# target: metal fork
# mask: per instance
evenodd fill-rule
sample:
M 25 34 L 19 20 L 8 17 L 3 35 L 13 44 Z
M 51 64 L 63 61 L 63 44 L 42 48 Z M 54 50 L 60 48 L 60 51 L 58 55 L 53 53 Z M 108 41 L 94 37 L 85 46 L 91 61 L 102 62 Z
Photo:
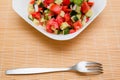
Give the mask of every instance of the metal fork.
M 10 74 L 31 74 L 46 73 L 54 72 L 69 71 L 77 71 L 81 73 L 95 75 L 103 73 L 103 71 L 102 64 L 95 62 L 81 61 L 83 62 L 80 62 L 77 64 L 69 68 L 22 68 L 16 69 L 8 70 L 7 69 L 6 74 L 12 75 Z

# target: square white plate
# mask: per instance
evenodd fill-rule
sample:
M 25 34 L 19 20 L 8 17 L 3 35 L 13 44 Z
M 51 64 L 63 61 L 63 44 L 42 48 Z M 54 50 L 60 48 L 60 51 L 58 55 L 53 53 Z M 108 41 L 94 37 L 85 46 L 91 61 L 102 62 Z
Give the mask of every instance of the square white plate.
M 31 0 L 13 0 L 13 1 L 12 5 L 14 10 L 16 11 L 14 12 L 18 12 L 16 13 L 20 16 L 27 22 L 40 32 L 47 36 L 48 37 L 55 40 L 69 40 L 75 37 L 79 34 L 86 28 L 87 28 L 88 25 L 102 12 L 106 5 L 106 2 L 108 1 L 104 0 L 90 0 L 93 1 L 95 3 L 93 7 L 92 8 L 92 9 L 94 13 L 92 17 L 90 19 L 86 24 L 86 25 L 81 28 L 81 29 L 76 32 L 72 34 L 64 35 L 57 35 L 46 32 L 44 28 L 40 26 L 35 26 L 32 21 L 31 22 L 28 18 L 28 12 L 27 11 L 28 5 L 30 1 Z

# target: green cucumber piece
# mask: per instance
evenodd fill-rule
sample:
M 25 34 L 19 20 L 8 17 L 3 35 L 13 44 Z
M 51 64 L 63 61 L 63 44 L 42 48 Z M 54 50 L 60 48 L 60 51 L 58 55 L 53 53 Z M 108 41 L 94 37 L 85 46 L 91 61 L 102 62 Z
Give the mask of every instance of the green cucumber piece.
M 85 14 L 87 17 L 91 17 L 93 15 L 93 11 L 91 9 Z
M 63 30 L 63 33 L 64 35 L 69 34 L 70 29 L 68 28 L 67 28 Z
M 79 18 L 75 15 L 76 16 L 72 16 L 71 19 L 74 23 L 75 22 L 79 20 Z
M 61 30 L 63 30 L 67 28 L 68 26 L 69 28 L 69 24 L 67 22 L 63 22 L 60 27 Z
M 70 14 L 70 16 L 73 16 L 77 14 L 78 13 L 74 10 L 72 10 Z
M 28 18 L 32 21 L 35 19 L 31 16 L 33 15 L 28 15 Z

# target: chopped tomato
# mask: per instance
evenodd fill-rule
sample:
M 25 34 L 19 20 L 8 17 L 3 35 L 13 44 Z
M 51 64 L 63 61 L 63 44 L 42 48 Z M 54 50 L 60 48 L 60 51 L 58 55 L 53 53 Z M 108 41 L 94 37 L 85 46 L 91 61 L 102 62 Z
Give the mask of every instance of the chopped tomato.
M 46 30 L 49 32 L 52 32 L 51 26 L 52 27 L 56 28 L 54 29 L 59 29 L 59 25 L 58 24 L 53 17 L 52 19 L 47 22 Z
M 64 21 L 64 19 L 62 17 L 58 15 L 56 19 L 56 21 L 60 27 L 61 23 L 63 23 Z
M 33 18 L 35 18 L 39 20 L 41 18 L 40 13 L 41 12 L 36 12 L 32 13 Z
M 90 7 L 94 5 L 94 2 L 88 2 L 88 4 Z
M 46 25 L 46 31 L 50 33 L 53 33 L 53 30 L 52 30 L 50 25 Z
M 56 29 L 60 29 L 60 28 L 57 22 L 53 22 L 53 23 L 54 24 L 50 25 Z
M 66 13 L 64 17 L 65 19 L 65 21 L 69 21 L 70 19 L 70 14 Z
M 62 6 L 62 10 L 67 13 L 68 12 L 73 11 L 67 7 L 69 6 Z
M 42 11 L 44 9 L 40 7 L 39 6 L 38 11 Z
M 77 31 L 74 29 L 72 29 L 68 32 L 71 34 Z
M 88 4 L 86 3 L 88 2 L 83 2 L 81 6 L 81 10 L 84 14 L 87 13 L 90 8 Z
M 72 20 L 67 21 L 68 24 L 72 26 L 73 24 Z
M 56 14 L 59 14 L 61 10 L 61 6 L 56 4 L 52 4 L 52 7 L 51 5 L 50 10 Z
M 48 5 L 54 2 L 54 0 L 44 0 L 44 2 L 47 6 Z
M 77 30 L 81 28 L 82 26 L 82 25 L 81 21 L 78 21 L 74 23 L 73 26 L 75 30 Z
M 30 3 L 30 4 L 34 4 L 35 2 L 35 0 L 31 0 Z
M 63 5 L 67 5 L 68 6 L 70 4 L 70 0 L 63 0 Z

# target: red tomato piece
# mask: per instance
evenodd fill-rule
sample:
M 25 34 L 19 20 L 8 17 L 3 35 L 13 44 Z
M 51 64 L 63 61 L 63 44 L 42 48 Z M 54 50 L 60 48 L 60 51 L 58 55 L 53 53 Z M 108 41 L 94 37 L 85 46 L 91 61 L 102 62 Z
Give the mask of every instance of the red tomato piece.
M 67 5 L 68 6 L 70 4 L 70 0 L 63 0 L 63 5 Z
M 82 25 L 81 21 L 78 21 L 74 23 L 73 26 L 75 30 L 77 30 L 81 28 L 82 26 Z
M 51 5 L 50 10 L 56 14 L 59 14 L 61 10 L 61 6 L 60 6 L 56 4 L 52 4 L 52 7 Z
M 31 14 L 33 15 L 32 16 L 37 19 L 39 20 L 41 17 L 40 12 L 35 12 Z
M 51 33 L 52 31 L 51 27 L 54 27 L 55 29 L 59 29 L 59 25 L 58 24 L 53 17 L 52 19 L 50 19 L 47 23 L 46 30 Z
M 57 22 L 53 22 L 51 26 L 58 30 L 59 28 L 60 30 L 60 28 Z
M 52 30 L 50 25 L 46 25 L 46 31 L 50 33 L 53 33 L 53 30 Z
M 88 4 L 91 8 L 94 4 L 94 2 L 88 2 Z
M 72 10 L 67 7 L 69 6 L 62 6 L 62 10 L 67 13 L 68 12 L 70 12 Z
M 40 7 L 39 9 L 38 7 L 38 11 L 42 11 L 44 9 Z
M 68 24 L 72 26 L 73 24 L 72 20 L 67 21 Z
M 77 31 L 75 29 L 71 29 L 69 33 L 71 34 Z
M 59 26 L 64 22 L 64 19 L 60 16 L 58 15 L 56 19 L 56 23 L 57 22 Z
M 86 3 L 88 2 L 83 2 L 81 6 L 81 10 L 83 13 L 87 13 L 90 8 L 90 6 Z
M 30 3 L 30 4 L 34 4 L 35 2 L 35 0 L 31 0 Z
M 65 19 L 65 21 L 69 21 L 70 19 L 70 14 L 66 13 L 64 17 Z
M 54 0 L 44 0 L 44 4 L 46 5 L 50 5 L 49 4 L 54 2 Z

